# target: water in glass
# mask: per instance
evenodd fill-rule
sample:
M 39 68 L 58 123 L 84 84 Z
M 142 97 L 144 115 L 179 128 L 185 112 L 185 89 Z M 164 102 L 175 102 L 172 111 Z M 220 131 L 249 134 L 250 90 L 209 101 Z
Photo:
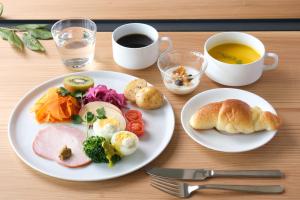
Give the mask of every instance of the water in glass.
M 62 30 L 57 34 L 55 39 L 57 44 L 58 50 L 63 62 L 66 66 L 76 70 L 81 68 L 86 65 L 92 62 L 94 57 L 95 42 L 95 38 L 94 34 L 91 30 L 81 27 L 69 27 Z

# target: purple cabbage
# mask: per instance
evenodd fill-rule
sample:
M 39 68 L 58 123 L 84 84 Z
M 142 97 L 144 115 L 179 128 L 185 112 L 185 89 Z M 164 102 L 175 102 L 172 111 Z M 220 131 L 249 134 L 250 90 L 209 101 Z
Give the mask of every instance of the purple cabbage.
M 83 98 L 83 103 L 86 104 L 90 102 L 99 101 L 104 101 L 112 104 L 116 106 L 121 109 L 124 108 L 126 108 L 126 99 L 124 95 L 118 93 L 113 89 L 106 88 L 108 87 L 104 85 L 97 85 L 97 86 L 90 88 L 89 89 L 85 95 L 84 100 Z

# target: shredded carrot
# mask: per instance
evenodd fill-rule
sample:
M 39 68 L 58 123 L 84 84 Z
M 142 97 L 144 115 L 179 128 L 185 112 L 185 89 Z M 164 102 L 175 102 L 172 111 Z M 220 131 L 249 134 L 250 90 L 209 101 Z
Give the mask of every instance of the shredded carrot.
M 35 112 L 35 115 L 36 119 L 39 123 L 50 122 L 59 122 L 70 121 L 72 115 L 78 114 L 78 113 L 80 109 L 80 105 L 75 98 L 69 95 L 65 96 L 62 96 L 57 92 L 57 88 L 50 88 L 45 95 L 40 98 L 35 104 L 33 108 L 33 112 Z

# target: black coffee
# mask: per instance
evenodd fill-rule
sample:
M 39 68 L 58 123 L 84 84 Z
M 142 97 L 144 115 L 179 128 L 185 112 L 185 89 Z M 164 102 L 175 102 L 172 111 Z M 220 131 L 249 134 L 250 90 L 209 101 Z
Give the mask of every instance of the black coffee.
M 126 35 L 122 37 L 117 40 L 117 43 L 125 47 L 134 48 L 139 48 L 147 46 L 154 42 L 153 41 L 153 40 L 147 36 L 142 34 L 129 34 L 131 35 Z

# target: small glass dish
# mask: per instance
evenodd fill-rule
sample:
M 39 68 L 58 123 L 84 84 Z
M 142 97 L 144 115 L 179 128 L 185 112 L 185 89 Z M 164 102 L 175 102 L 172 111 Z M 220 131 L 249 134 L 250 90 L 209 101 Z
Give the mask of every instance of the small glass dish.
M 176 94 L 182 95 L 190 93 L 194 91 L 199 84 L 202 76 L 207 67 L 207 63 L 202 53 L 196 51 L 180 50 L 174 50 L 163 53 L 159 57 L 157 63 L 159 70 L 160 70 L 165 87 L 170 91 Z

